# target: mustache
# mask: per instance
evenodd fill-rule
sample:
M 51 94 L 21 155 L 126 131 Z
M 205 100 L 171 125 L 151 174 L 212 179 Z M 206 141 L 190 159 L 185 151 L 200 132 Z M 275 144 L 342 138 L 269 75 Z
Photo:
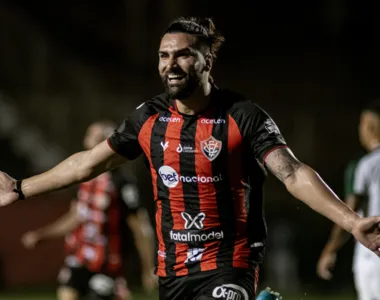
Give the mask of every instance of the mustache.
M 183 72 L 184 71 L 180 71 L 178 72 L 169 72 L 164 75 L 166 79 L 167 78 L 170 76 L 187 76 L 187 73 Z
M 187 74 L 183 69 L 178 66 L 173 66 L 175 67 L 170 68 L 164 76 L 167 77 L 170 75 L 173 76 L 186 76 Z

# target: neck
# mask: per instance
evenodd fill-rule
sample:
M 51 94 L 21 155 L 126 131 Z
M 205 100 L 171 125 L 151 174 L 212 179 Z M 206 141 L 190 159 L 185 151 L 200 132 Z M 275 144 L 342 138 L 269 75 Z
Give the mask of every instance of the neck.
M 375 139 L 371 141 L 369 148 L 370 151 L 373 151 L 374 150 L 380 146 L 380 139 Z
M 208 83 L 207 84 L 203 86 L 196 92 L 191 96 L 185 100 L 181 100 L 175 99 L 178 111 L 183 114 L 190 115 L 194 115 L 199 113 L 205 110 L 208 106 L 210 101 L 211 85 L 212 84 Z

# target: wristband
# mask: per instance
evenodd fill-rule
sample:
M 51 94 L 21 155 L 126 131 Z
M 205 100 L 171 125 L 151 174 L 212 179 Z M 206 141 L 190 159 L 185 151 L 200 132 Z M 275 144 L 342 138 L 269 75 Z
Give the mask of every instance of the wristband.
M 21 186 L 22 186 L 22 179 L 20 180 L 16 180 L 16 186 L 14 190 L 13 191 L 17 193 L 19 196 L 18 200 L 23 200 L 25 199 L 25 195 L 23 194 Z

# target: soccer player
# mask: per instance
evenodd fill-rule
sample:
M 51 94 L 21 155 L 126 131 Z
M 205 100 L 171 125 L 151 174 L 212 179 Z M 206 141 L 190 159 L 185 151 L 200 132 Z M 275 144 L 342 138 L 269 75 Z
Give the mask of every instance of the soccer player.
M 102 174 L 91 180 L 80 185 L 77 197 L 72 203 L 68 212 L 51 224 L 23 235 L 22 242 L 28 248 L 34 248 L 36 244 L 43 240 L 65 236 L 65 249 L 66 254 L 65 263 L 58 277 L 59 288 L 57 292 L 59 300 L 75 300 L 86 295 L 90 300 L 100 299 L 129 299 L 131 294 L 124 279 L 123 256 L 123 247 L 126 243 L 124 234 L 125 220 L 131 230 L 141 259 L 142 267 L 142 281 L 147 292 L 153 289 L 155 285 L 153 255 L 152 230 L 146 210 L 140 206 L 138 191 L 134 181 L 126 171 L 120 168 Z M 99 143 L 109 137 L 115 127 L 110 121 L 95 122 L 88 127 L 84 140 L 84 149 L 91 149 Z
M 380 101 L 377 100 L 366 107 L 362 112 L 359 126 L 359 137 L 362 145 L 369 153 L 362 158 L 357 163 L 353 162 L 348 166 L 346 176 L 347 185 L 346 194 L 346 202 L 348 206 L 357 211 L 361 216 L 374 216 L 380 214 Z M 353 266 L 354 279 L 357 292 L 360 300 L 373 300 L 380 299 L 380 261 L 376 255 L 357 242 L 354 253 Z M 338 226 L 334 226 L 329 239 L 322 253 L 317 266 L 317 272 L 320 277 L 327 280 L 332 279 L 332 270 L 335 266 L 338 251 L 348 240 L 348 236 L 343 229 Z
M 22 180 L 16 180 L 4 173 L 0 173 L 0 204 L 5 205 L 20 199 L 28 198 L 85 181 L 144 154 L 151 172 L 156 211 L 157 259 L 156 273 L 159 277 L 159 300 L 251 299 L 255 297 L 259 266 L 262 261 L 266 243 L 266 228 L 262 206 L 262 188 L 268 169 L 281 181 L 292 195 L 354 235 L 357 240 L 380 256 L 380 234 L 378 228 L 380 217 L 361 218 L 338 198 L 311 167 L 299 161 L 290 150 L 274 121 L 262 108 L 237 93 L 217 87 L 210 73 L 223 40 L 210 19 L 178 18 L 171 23 L 162 36 L 158 53 L 159 59 L 158 70 L 165 88 L 165 93 L 158 95 L 138 106 L 132 114 L 126 118 L 110 138 L 88 151 L 76 153 L 47 172 Z

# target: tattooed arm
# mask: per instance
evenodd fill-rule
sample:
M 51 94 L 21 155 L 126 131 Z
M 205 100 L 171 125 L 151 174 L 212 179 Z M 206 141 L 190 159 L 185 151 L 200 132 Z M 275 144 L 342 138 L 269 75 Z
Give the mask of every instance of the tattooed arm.
M 342 202 L 324 182 L 318 174 L 310 167 L 299 161 L 288 148 L 279 148 L 269 153 L 265 160 L 265 163 L 269 170 L 280 180 L 284 183 L 288 191 L 296 198 L 302 201 L 314 210 L 323 215 L 347 231 L 351 233 L 355 222 L 359 217 L 355 212 Z

